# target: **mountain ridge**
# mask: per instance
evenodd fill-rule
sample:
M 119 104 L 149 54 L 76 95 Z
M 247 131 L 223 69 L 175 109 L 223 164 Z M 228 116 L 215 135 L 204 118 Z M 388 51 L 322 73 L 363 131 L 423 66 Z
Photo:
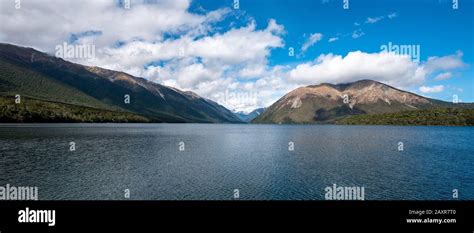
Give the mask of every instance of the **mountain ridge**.
M 241 120 L 248 123 L 250 122 L 265 111 L 266 108 L 258 108 L 248 113 L 242 112 L 234 112 L 234 114 L 238 116 Z
M 278 124 L 287 123 L 334 123 L 346 117 L 356 115 L 393 113 L 414 110 L 419 110 L 443 107 L 472 107 L 472 104 L 455 104 L 425 97 L 406 91 L 395 88 L 391 86 L 374 80 L 363 79 L 350 83 L 335 84 L 325 83 L 316 85 L 312 85 L 296 88 L 285 95 L 273 104 L 262 114 L 252 121 L 254 123 L 274 123 Z
M 231 111 L 211 100 L 203 98 L 192 92 L 186 92 L 149 81 L 143 78 L 133 76 L 123 72 L 96 67 L 79 65 L 47 54 L 33 49 L 4 43 L 0 43 L 0 65 L 3 71 L 0 77 L 0 93 L 4 96 L 15 94 L 20 94 L 34 98 L 47 100 L 112 111 L 121 111 L 136 114 L 147 118 L 152 122 L 182 122 L 205 123 L 238 123 L 242 122 Z M 129 95 L 130 99 L 129 104 L 124 101 L 124 95 Z
M 425 97 L 372 80 L 364 79 L 349 83 L 334 84 L 328 83 L 299 87 L 286 94 L 268 108 L 255 110 L 248 114 L 234 113 L 210 99 L 204 98 L 191 91 L 183 91 L 176 88 L 165 86 L 124 72 L 111 70 L 95 66 L 83 66 L 30 48 L 0 43 L 0 101 L 5 112 L 0 117 L 1 122 L 22 122 L 25 118 L 30 122 L 35 122 L 35 117 L 42 122 L 54 122 L 63 120 L 69 122 L 124 122 L 217 123 L 273 123 L 277 124 L 288 123 L 347 123 L 375 121 L 373 117 L 359 117 L 343 121 L 349 117 L 369 115 L 373 116 L 378 114 L 387 121 L 387 116 L 398 117 L 397 113 L 416 110 L 427 110 L 437 108 L 474 108 L 473 103 L 461 103 L 455 104 Z M 13 99 L 18 93 L 31 103 L 14 105 Z M 429 111 L 433 115 L 448 113 L 452 116 L 459 111 Z M 126 95 L 131 99 L 129 103 L 123 102 Z M 66 112 L 58 114 L 59 108 Z M 461 112 L 465 116 L 472 112 Z M 420 114 L 408 113 L 413 117 Z

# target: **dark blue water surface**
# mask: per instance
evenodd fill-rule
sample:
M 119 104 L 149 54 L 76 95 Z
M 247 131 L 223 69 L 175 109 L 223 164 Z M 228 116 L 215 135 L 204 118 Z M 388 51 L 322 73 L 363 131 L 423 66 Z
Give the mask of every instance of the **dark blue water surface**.
M 38 186 L 39 199 L 91 200 L 124 199 L 124 189 L 130 189 L 130 199 L 196 199 L 200 200 L 232 199 L 236 188 L 240 191 L 240 199 L 267 200 L 324 199 L 324 188 L 331 185 L 364 187 L 366 200 L 452 200 L 453 188 L 458 190 L 460 199 L 474 199 L 474 127 L 341 126 L 331 125 L 274 125 L 212 124 L 32 124 L 10 125 L 0 125 L 0 185 Z M 69 145 L 72 141 L 76 143 L 76 151 L 69 151 Z M 184 142 L 185 151 L 179 151 L 180 142 Z M 289 142 L 294 142 L 294 151 L 289 151 Z M 398 150 L 398 142 L 403 142 L 403 151 Z

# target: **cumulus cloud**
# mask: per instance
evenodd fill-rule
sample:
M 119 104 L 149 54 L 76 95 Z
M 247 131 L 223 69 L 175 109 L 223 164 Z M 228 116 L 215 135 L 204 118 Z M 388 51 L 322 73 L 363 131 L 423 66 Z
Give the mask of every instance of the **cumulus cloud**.
M 429 75 L 436 74 L 440 77 L 444 73 L 466 66 L 462 61 L 462 52 L 453 55 L 441 57 L 430 57 L 425 63 L 415 63 L 410 58 L 389 53 L 367 53 L 359 51 L 350 52 L 345 56 L 330 54 L 322 54 L 313 61 L 295 65 L 268 65 L 272 50 L 284 47 L 285 28 L 274 19 L 258 23 L 250 18 L 242 24 L 232 24 L 227 28 L 218 27 L 217 23 L 222 22 L 227 17 L 232 17 L 231 9 L 225 7 L 211 11 L 190 12 L 191 0 L 132 0 L 130 9 L 126 9 L 116 0 L 102 1 L 22 0 L 22 8 L 17 11 L 12 3 L 9 7 L 2 3 L 0 10 L 1 23 L 0 41 L 30 47 L 53 53 L 55 46 L 64 42 L 79 44 L 94 44 L 96 49 L 94 60 L 75 58 L 68 59 L 74 62 L 122 71 L 159 83 L 185 90 L 193 91 L 204 97 L 217 101 L 232 110 L 249 112 L 257 107 L 268 106 L 292 89 L 302 85 L 326 82 L 338 83 L 355 81 L 361 79 L 373 79 L 399 87 L 420 87 Z M 323 38 L 322 33 L 313 33 L 302 46 L 301 51 L 305 52 Z M 364 35 L 362 28 L 352 32 L 352 38 L 357 39 Z M 330 37 L 327 42 L 335 42 L 340 37 Z M 382 19 L 374 18 L 366 20 L 374 23 Z
M 211 36 L 207 36 L 196 40 L 184 37 L 180 39 L 160 44 L 153 44 L 156 48 L 157 54 L 150 54 L 149 61 L 156 60 L 183 60 L 178 51 L 183 51 L 182 55 L 188 59 L 193 58 L 190 62 L 198 62 L 207 68 L 217 70 L 220 72 L 239 73 L 243 76 L 258 76 L 264 71 L 267 64 L 267 59 L 272 48 L 283 47 L 283 40 L 276 34 L 282 30 L 277 29 L 271 20 L 268 27 L 262 30 L 256 30 L 254 22 L 245 27 L 230 30 L 222 34 L 216 34 Z M 171 70 L 177 70 L 186 65 L 178 62 L 176 67 Z M 177 82 L 183 84 L 183 87 L 191 88 L 193 86 L 187 86 L 185 82 Z M 165 69 L 169 65 L 164 65 Z M 112 58 L 117 57 L 113 54 Z M 163 50 L 163 53 L 158 52 Z
M 430 87 L 428 86 L 421 86 L 419 89 L 419 91 L 425 94 L 432 93 L 438 93 L 444 91 L 444 86 L 442 85 L 438 85 Z
M 370 79 L 378 81 L 401 88 L 405 88 L 423 84 L 428 76 L 435 71 L 448 70 L 460 67 L 463 63 L 459 54 L 433 58 L 428 59 L 426 62 L 420 64 L 411 60 L 409 56 L 404 56 L 393 53 L 386 52 L 374 53 L 367 53 L 359 51 L 349 53 L 345 56 L 330 54 L 325 54 L 321 55 L 314 61 L 298 65 L 293 69 L 289 71 L 289 80 L 303 85 L 316 84 L 325 82 L 334 83 L 342 83 L 351 82 L 363 79 Z
M 282 95 L 292 85 L 284 85 L 283 75 L 277 77 L 272 75 L 282 72 L 267 64 L 272 49 L 284 47 L 282 36 L 285 32 L 283 26 L 273 19 L 269 19 L 264 29 L 257 29 L 257 22 L 250 18 L 246 24 L 217 30 L 215 24 L 230 16 L 230 8 L 225 7 L 211 11 L 190 12 L 191 0 L 158 0 L 154 1 L 142 0 L 131 1 L 130 9 L 126 9 L 119 0 L 98 1 L 22 0 L 21 9 L 15 9 L 13 4 L 0 8 L 0 20 L 2 24 L 0 35 L 2 42 L 34 47 L 39 50 L 54 53 L 55 46 L 66 42 L 74 44 L 90 44 L 96 47 L 94 59 L 68 58 L 72 62 L 122 71 L 163 84 L 186 90 L 192 90 L 203 96 L 217 101 L 222 100 L 222 95 L 226 90 L 234 94 L 255 92 L 262 93 L 257 102 L 252 103 L 228 98 L 223 102 L 229 109 L 244 110 L 268 105 L 273 95 Z M 243 83 L 241 79 L 250 79 Z
M 104 66 L 115 69 L 126 70 L 137 76 L 142 76 L 154 81 L 185 90 L 191 90 L 203 96 L 214 100 L 233 110 L 250 111 L 259 106 L 266 106 L 272 96 L 262 94 L 266 90 L 281 94 L 289 90 L 283 85 L 275 86 L 279 83 L 273 83 L 266 78 L 276 71 L 267 66 L 267 62 L 271 49 L 285 46 L 280 36 L 284 31 L 283 27 L 274 20 L 270 20 L 266 28 L 257 31 L 255 22 L 251 22 L 245 27 L 231 29 L 227 32 L 214 34 L 196 39 L 191 37 L 184 36 L 180 38 L 156 43 L 151 43 L 139 41 L 128 44 L 119 48 L 110 48 L 98 62 L 102 62 Z M 141 70 L 135 70 L 131 68 L 152 62 L 153 61 L 167 61 L 163 63 L 152 64 Z M 243 83 L 236 81 L 243 78 L 257 78 L 258 81 Z M 267 85 L 259 85 L 263 83 Z
M 21 44 L 50 52 L 54 49 L 54 45 L 67 41 L 71 34 L 84 32 L 90 30 L 99 31 L 103 34 L 94 41 L 95 47 L 107 46 L 118 41 L 127 41 L 133 38 L 140 38 L 146 40 L 159 40 L 163 38 L 164 33 L 177 34 L 192 31 L 196 33 L 203 33 L 210 30 L 209 24 L 219 20 L 231 10 L 223 8 L 204 14 L 195 14 L 188 11 L 190 4 L 190 0 L 173 0 L 147 1 L 131 1 L 131 9 L 126 9 L 115 1 L 77 1 L 45 0 L 41 1 L 31 0 L 22 0 L 20 9 L 15 9 L 13 4 L 8 5 L 3 2 L 0 11 L 0 19 L 2 26 L 0 37 L 4 42 Z
M 216 91 L 212 91 L 210 94 L 211 99 L 213 99 L 235 111 L 240 111 L 249 112 L 253 110 L 257 107 L 265 107 L 269 106 L 288 92 L 298 87 L 298 85 L 294 83 L 288 83 L 286 78 L 288 67 L 280 66 L 276 65 L 263 71 L 259 78 L 254 81 L 244 82 L 239 82 L 234 80 L 228 79 L 226 85 L 219 85 L 219 87 Z
M 422 68 L 418 67 L 416 63 L 411 61 L 409 57 L 396 55 L 397 54 L 383 52 L 379 53 L 366 53 L 358 51 L 348 53 L 345 57 L 338 55 L 330 54 L 324 55 L 320 55 L 315 61 L 299 65 L 294 69 L 290 71 L 290 79 L 296 82 L 304 84 L 312 84 L 325 82 L 338 83 L 350 82 L 362 79 L 371 79 L 381 81 L 392 85 L 403 86 L 422 83 L 424 80 L 424 73 Z
M 167 61 L 188 58 L 200 58 L 202 62 L 210 65 L 227 66 L 231 65 L 248 64 L 253 66 L 256 64 L 266 64 L 266 59 L 270 53 L 270 49 L 284 46 L 282 38 L 277 33 L 283 29 L 277 29 L 271 20 L 268 27 L 262 30 L 256 30 L 256 26 L 254 22 L 244 27 L 232 29 L 224 33 L 218 33 L 198 38 L 186 35 L 176 39 L 170 39 L 156 42 L 144 41 L 132 41 L 120 47 L 106 47 L 100 54 L 99 60 L 105 65 L 122 66 L 120 67 L 109 67 L 111 68 L 122 69 L 140 65 L 158 60 L 162 60 Z

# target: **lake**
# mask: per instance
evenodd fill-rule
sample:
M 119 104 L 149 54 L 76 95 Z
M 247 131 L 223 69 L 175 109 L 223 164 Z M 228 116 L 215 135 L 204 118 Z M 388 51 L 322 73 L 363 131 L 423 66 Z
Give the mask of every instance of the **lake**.
M 230 200 L 236 197 L 243 200 L 324 200 L 326 188 L 335 185 L 349 187 L 365 187 L 365 200 L 453 200 L 453 189 L 458 190 L 459 199 L 474 199 L 474 127 L 402 126 L 287 125 L 213 124 L 0 124 L 0 186 L 37 186 L 40 200 L 124 200 L 127 192 L 131 199 L 148 200 Z

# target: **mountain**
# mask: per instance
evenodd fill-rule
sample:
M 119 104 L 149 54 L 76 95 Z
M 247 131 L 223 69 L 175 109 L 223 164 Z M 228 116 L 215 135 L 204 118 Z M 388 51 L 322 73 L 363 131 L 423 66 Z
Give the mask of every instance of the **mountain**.
M 249 113 L 242 112 L 236 112 L 235 115 L 241 120 L 244 122 L 250 122 L 265 111 L 265 108 L 258 108 Z
M 335 123 L 345 118 L 356 115 L 393 113 L 414 110 L 418 110 L 451 107 L 472 107 L 472 104 L 455 104 L 427 98 L 408 92 L 400 90 L 385 84 L 376 81 L 368 80 L 362 80 L 351 83 L 333 85 L 326 83 L 298 88 L 288 93 L 272 105 L 262 114 L 252 121 L 255 123 Z
M 13 45 L 0 43 L 0 87 L 1 107 L 10 113 L 0 116 L 1 121 L 21 121 L 28 118 L 30 123 L 36 120 L 30 116 L 37 116 L 42 121 L 94 122 L 96 118 L 100 122 L 137 122 L 186 122 L 213 123 L 242 122 L 239 118 L 226 108 L 208 99 L 203 98 L 192 92 L 186 92 L 149 81 L 143 78 L 135 77 L 126 73 L 95 67 L 90 67 L 72 63 L 36 50 Z M 13 99 L 18 93 L 24 101 L 32 100 L 18 105 L 13 105 Z M 50 114 L 59 118 L 50 119 L 41 112 Z M 54 111 L 60 109 L 67 112 L 63 114 Z M 82 114 L 83 110 L 89 113 L 92 115 Z M 130 102 L 125 101 L 129 97 Z M 15 118 L 9 120 L 9 116 Z

